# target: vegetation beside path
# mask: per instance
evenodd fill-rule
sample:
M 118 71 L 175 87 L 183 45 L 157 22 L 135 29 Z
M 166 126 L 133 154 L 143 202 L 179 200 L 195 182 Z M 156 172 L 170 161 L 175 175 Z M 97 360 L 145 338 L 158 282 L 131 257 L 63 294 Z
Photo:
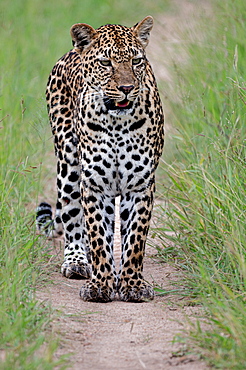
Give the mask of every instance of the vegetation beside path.
M 175 261 L 176 266 L 185 270 L 186 293 L 204 306 L 208 325 L 200 325 L 199 319 L 188 335 L 198 349 L 213 366 L 225 369 L 246 369 L 246 363 L 246 285 L 246 224 L 245 220 L 246 202 L 246 124 L 245 120 L 246 88 L 245 78 L 246 62 L 246 49 L 245 40 L 246 26 L 245 19 L 246 15 L 245 2 L 241 0 L 236 1 L 226 0 L 222 2 L 217 0 L 210 3 L 211 9 L 207 14 L 203 11 L 194 29 L 182 35 L 182 40 L 177 47 L 187 57 L 186 63 L 174 63 L 173 68 L 176 83 L 172 85 L 175 94 L 170 92 L 170 102 L 173 121 L 176 130 L 171 132 L 169 139 L 172 143 L 162 167 L 165 182 L 161 184 L 160 189 L 166 199 L 167 207 L 162 211 L 163 227 L 156 230 L 164 246 L 158 251 L 163 261 Z

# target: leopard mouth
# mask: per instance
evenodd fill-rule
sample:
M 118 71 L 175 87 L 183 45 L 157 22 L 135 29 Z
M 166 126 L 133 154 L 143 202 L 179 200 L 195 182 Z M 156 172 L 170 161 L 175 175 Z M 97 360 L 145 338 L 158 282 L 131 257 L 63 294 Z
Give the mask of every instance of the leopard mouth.
M 111 110 L 123 110 L 132 108 L 133 104 L 133 102 L 128 100 L 129 99 L 125 99 L 123 100 L 118 102 L 112 99 L 108 99 L 108 98 L 104 100 L 107 110 L 113 111 Z
M 119 108 L 127 108 L 130 103 L 130 101 L 126 99 L 122 100 L 124 101 L 116 102 L 115 105 Z

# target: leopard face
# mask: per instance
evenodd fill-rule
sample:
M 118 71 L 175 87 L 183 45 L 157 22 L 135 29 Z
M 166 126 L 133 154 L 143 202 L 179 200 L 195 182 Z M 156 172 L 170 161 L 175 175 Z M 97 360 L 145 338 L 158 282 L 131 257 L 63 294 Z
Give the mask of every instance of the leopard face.
M 142 26 L 141 24 L 134 28 L 112 25 L 103 26 L 95 31 L 92 27 L 84 24 L 76 24 L 71 29 L 71 33 L 76 51 L 81 54 L 82 59 L 81 68 L 83 79 L 94 91 L 97 99 L 103 102 L 107 110 L 111 115 L 116 116 L 130 114 L 142 89 L 142 83 L 146 70 L 147 61 L 145 51 L 148 35 L 152 26 L 152 18 L 149 17 Z M 141 32 L 145 32 L 144 36 L 141 36 Z

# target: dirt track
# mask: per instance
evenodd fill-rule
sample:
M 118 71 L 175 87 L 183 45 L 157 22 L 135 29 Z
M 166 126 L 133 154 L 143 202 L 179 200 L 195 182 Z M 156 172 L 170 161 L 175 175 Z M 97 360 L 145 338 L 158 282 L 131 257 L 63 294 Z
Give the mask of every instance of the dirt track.
M 94 303 L 82 301 L 79 297 L 79 291 L 83 281 L 65 279 L 58 271 L 52 275 L 53 284 L 38 293 L 39 299 L 43 301 L 48 300 L 54 309 L 61 311 L 60 318 L 52 323 L 52 330 L 63 339 L 56 356 L 71 353 L 71 369 L 76 370 L 82 369 L 101 370 L 107 369 L 111 370 L 135 369 L 172 369 L 199 370 L 206 369 L 205 364 L 196 357 L 185 353 L 186 347 L 173 341 L 175 335 L 179 334 L 187 324 L 186 317 L 194 320 L 200 308 L 185 306 L 185 302 L 177 295 L 156 296 L 154 301 L 139 303 L 127 303 L 117 300 L 110 303 Z M 179 272 L 167 264 L 161 264 L 153 257 L 154 249 L 148 246 L 145 259 L 144 272 L 145 279 L 155 286 L 161 286 L 164 290 L 169 291 L 173 289 L 172 283 L 179 278 Z M 53 253 L 57 262 L 63 258 L 60 244 L 57 240 L 53 247 Z M 116 252 L 116 261 L 119 262 L 120 249 L 118 235 L 115 240 Z M 115 224 L 119 226 L 119 220 Z
M 62 312 L 60 319 L 52 324 L 52 330 L 62 338 L 61 345 L 58 351 L 57 356 L 67 353 L 73 353 L 71 357 L 71 369 L 91 369 L 95 370 L 112 369 L 122 370 L 127 369 L 184 369 L 188 370 L 205 369 L 205 365 L 194 356 L 184 354 L 185 347 L 176 343 L 172 344 L 175 335 L 181 332 L 186 321 L 186 316 L 195 317 L 199 309 L 195 307 L 182 306 L 181 302 L 177 302 L 177 297 L 168 296 L 160 297 L 155 297 L 155 300 L 147 303 L 127 303 L 119 301 L 115 301 L 108 304 L 84 302 L 79 298 L 79 290 L 81 286 L 81 281 L 67 280 L 58 273 L 53 274 L 54 285 L 39 293 L 39 298 L 43 300 L 49 300 L 54 308 Z M 159 284 L 165 289 L 170 290 L 169 282 L 176 279 L 177 272 L 170 266 L 159 264 L 147 256 L 145 262 L 145 276 L 148 281 Z

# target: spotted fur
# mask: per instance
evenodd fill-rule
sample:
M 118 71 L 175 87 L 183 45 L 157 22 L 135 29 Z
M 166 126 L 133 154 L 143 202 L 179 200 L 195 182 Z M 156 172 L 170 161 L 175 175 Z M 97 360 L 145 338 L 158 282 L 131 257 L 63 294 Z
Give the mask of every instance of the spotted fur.
M 118 25 L 105 25 L 96 30 L 85 24 L 75 24 L 71 29 L 71 33 L 74 49 L 63 56 L 55 65 L 49 77 L 46 95 L 57 160 L 57 182 L 58 196 L 55 219 L 53 221 L 53 233 L 59 234 L 63 228 L 65 241 L 64 260 L 61 270 L 63 275 L 68 278 L 81 277 L 91 279 L 81 287 L 80 295 L 83 300 L 107 302 L 113 300 L 117 292 L 122 301 L 140 301 L 153 298 L 154 294 L 152 287 L 144 281 L 142 273 L 145 246 L 153 204 L 153 196 L 155 185 L 155 173 L 162 151 L 164 134 L 163 129 L 164 119 L 161 103 L 152 69 L 146 57 L 145 49 L 154 20 L 149 16 L 131 28 Z M 116 273 L 113 253 L 115 205 L 116 196 L 120 196 L 121 239 L 122 249 L 120 271 Z M 38 214 L 39 227 L 43 226 L 48 234 L 47 216 L 50 212 L 49 206 L 44 203 Z M 43 220 L 40 211 L 45 215 Z

